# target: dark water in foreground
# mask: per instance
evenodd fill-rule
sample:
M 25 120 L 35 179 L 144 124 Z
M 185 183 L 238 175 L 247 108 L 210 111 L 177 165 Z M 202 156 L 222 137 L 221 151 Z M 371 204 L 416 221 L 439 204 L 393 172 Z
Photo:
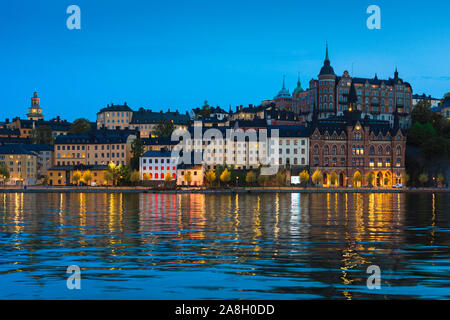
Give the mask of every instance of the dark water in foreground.
M 0 299 L 261 299 L 310 299 L 417 298 L 450 299 L 450 194 L 287 194 L 235 195 L 167 194 L 0 194 Z M 81 290 L 68 290 L 66 284 L 68 265 L 78 265 L 81 269 Z M 366 285 L 368 266 L 374 264 L 381 268 L 381 290 L 369 290 Z

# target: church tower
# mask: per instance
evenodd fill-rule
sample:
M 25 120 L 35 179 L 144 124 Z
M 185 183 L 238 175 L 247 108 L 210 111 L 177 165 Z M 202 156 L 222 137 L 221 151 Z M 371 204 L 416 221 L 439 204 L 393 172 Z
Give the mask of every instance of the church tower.
M 37 95 L 37 92 L 35 91 L 32 98 L 31 99 L 31 105 L 28 109 L 27 119 L 30 120 L 43 120 L 43 116 L 41 107 L 40 106 L 40 99 Z

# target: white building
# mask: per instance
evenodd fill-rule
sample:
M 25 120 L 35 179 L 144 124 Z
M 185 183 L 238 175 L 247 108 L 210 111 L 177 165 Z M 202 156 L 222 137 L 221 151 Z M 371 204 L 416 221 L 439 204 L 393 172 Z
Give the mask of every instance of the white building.
M 413 95 L 412 96 L 412 105 L 415 106 L 419 101 L 423 100 L 428 101 L 431 103 L 431 108 L 436 107 L 439 105 L 440 101 L 440 99 L 434 98 L 430 95 L 426 96 L 425 94 L 419 95 L 420 94 L 415 94 Z
M 176 176 L 178 159 L 171 157 L 171 152 L 163 150 L 164 151 L 148 151 L 143 154 L 140 158 L 139 168 L 140 176 L 142 180 L 149 180 L 164 181 L 169 174 L 174 181 L 178 178 Z

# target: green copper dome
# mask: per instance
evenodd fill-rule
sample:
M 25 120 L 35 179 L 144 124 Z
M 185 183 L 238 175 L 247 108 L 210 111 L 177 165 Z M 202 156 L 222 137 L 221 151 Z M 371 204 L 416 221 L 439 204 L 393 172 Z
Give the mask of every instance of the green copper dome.
M 304 92 L 304 89 L 301 87 L 300 76 L 298 77 L 297 86 L 295 90 L 294 90 L 293 94 L 300 93 Z

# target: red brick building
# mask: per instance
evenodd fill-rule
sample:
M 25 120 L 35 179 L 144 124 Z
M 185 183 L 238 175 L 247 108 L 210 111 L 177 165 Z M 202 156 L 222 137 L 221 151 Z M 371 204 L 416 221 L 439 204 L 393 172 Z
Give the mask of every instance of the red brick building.
M 394 120 L 397 115 L 398 125 L 402 128 L 408 128 L 411 122 L 410 115 L 412 108 L 412 88 L 410 84 L 399 77 L 400 76 L 396 68 L 393 78 L 385 79 L 381 79 L 375 74 L 374 78 L 365 78 L 351 77 L 348 71 L 344 71 L 342 76 L 337 76 L 330 62 L 327 45 L 325 59 L 317 79 L 310 80 L 309 87 L 306 91 L 298 87 L 293 94 L 293 110 L 309 121 L 313 120 L 314 113 L 320 119 L 324 119 L 331 116 L 338 116 L 343 115 L 343 112 L 349 108 L 349 103 L 346 97 L 352 84 L 355 86 L 357 98 L 355 109 L 361 110 L 363 118 L 367 116 L 371 119 L 389 121 L 390 126 L 394 128 Z
M 334 185 L 338 186 L 360 186 L 369 184 L 369 173 L 373 174 L 373 186 L 390 186 L 404 182 L 406 137 L 396 120 L 396 125 L 392 129 L 388 121 L 370 119 L 366 117 L 361 119 L 361 110 L 354 109 L 357 99 L 354 84 L 350 89 L 350 93 L 346 96 L 350 102 L 348 110 L 344 111 L 342 116 L 329 117 L 325 119 L 317 119 L 312 126 L 310 138 L 310 170 L 312 175 L 317 169 L 322 173 L 324 186 Z M 355 179 L 359 172 L 362 181 Z

